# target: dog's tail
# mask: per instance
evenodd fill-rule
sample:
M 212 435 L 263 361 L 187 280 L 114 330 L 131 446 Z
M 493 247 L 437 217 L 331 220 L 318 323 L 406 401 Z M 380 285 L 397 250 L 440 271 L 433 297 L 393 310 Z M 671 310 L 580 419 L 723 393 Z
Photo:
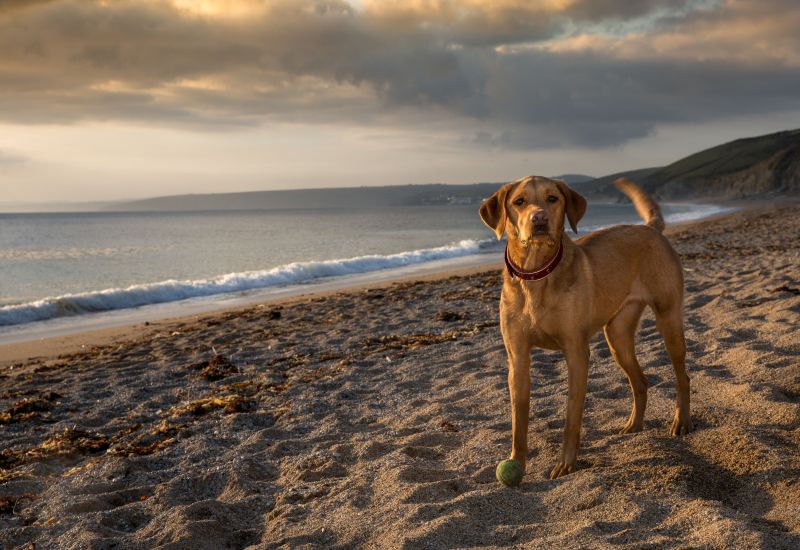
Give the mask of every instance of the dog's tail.
M 635 183 L 625 178 L 620 178 L 614 181 L 615 186 L 632 201 L 638 213 L 648 226 L 652 227 L 662 233 L 665 227 L 665 222 L 659 206 L 648 194 Z

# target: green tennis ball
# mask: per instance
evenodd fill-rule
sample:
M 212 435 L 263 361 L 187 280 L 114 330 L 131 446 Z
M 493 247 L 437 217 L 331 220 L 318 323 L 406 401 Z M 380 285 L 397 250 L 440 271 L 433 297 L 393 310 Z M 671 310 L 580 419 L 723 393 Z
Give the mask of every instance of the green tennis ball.
M 508 487 L 512 487 L 518 485 L 522 480 L 524 473 L 523 467 L 518 461 L 511 459 L 500 461 L 496 469 L 496 476 L 497 480 Z

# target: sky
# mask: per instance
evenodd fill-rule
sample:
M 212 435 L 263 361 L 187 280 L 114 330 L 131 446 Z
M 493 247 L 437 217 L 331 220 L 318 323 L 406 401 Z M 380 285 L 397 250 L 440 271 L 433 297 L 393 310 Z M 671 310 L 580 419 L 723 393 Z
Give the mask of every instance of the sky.
M 314 187 L 507 181 L 531 174 L 582 173 L 599 176 L 623 170 L 667 164 L 687 154 L 737 138 L 800 127 L 800 11 L 795 0 L 360 0 L 0 0 L 0 204 L 120 200 L 162 195 Z

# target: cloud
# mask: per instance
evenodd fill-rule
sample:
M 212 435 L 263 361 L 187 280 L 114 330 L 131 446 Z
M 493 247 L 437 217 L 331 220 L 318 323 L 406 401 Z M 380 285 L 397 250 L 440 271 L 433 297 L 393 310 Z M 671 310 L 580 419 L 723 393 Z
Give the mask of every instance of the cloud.
M 647 135 L 660 123 L 715 120 L 737 114 L 767 113 L 800 107 L 800 80 L 797 69 L 800 46 L 793 30 L 799 22 L 787 0 L 748 2 L 589 0 L 549 0 L 538 2 L 507 0 L 418 0 L 368 1 L 358 8 L 342 0 L 140 1 L 91 2 L 84 0 L 54 0 L 31 3 L 11 2 L 0 14 L 0 120 L 26 124 L 126 120 L 148 124 L 217 129 L 285 122 L 411 127 L 422 133 L 432 124 L 447 128 L 456 141 L 500 148 L 554 147 L 572 145 L 605 148 Z
M 534 44 L 529 47 L 555 52 L 593 51 L 620 59 L 669 59 L 685 61 L 724 61 L 745 64 L 764 64 L 783 65 L 800 68 L 800 34 L 793 31 L 800 25 L 800 14 L 793 0 L 772 0 L 761 2 L 746 2 L 730 0 L 714 8 L 696 11 L 672 18 L 668 26 L 657 26 L 648 32 L 632 32 L 618 35 L 596 32 L 579 32 Z
M 17 10 L 34 6 L 40 4 L 47 3 L 55 0 L 4 0 L 0 5 L 0 12 L 8 12 L 13 10 Z
M 28 162 L 27 157 L 6 151 L 0 149 L 0 169 L 3 169 L 17 166 Z
M 509 54 L 491 66 L 485 95 L 489 100 L 490 119 L 507 122 L 507 144 L 521 147 L 571 144 L 607 146 L 648 135 L 656 123 L 702 122 L 746 113 L 790 110 L 797 107 L 800 90 L 800 72 L 767 65 L 743 66 L 735 63 L 715 61 L 641 60 L 619 60 L 587 52 L 552 54 L 545 52 L 527 52 L 523 54 Z

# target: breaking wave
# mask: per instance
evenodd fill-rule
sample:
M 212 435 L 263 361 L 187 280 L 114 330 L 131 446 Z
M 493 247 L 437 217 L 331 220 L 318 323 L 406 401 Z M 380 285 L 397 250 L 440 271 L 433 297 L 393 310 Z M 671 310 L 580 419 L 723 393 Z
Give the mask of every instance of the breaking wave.
M 319 279 L 359 274 L 479 253 L 494 244 L 494 239 L 475 240 L 469 239 L 449 245 L 385 255 L 368 255 L 344 259 L 290 263 L 267 270 L 224 274 L 213 278 L 194 280 L 168 280 L 154 283 L 134 285 L 127 287 L 49 297 L 28 303 L 0 307 L 0 326 L 14 325 L 74 315 L 123 309 L 182 300 L 284 285 L 308 283 Z

